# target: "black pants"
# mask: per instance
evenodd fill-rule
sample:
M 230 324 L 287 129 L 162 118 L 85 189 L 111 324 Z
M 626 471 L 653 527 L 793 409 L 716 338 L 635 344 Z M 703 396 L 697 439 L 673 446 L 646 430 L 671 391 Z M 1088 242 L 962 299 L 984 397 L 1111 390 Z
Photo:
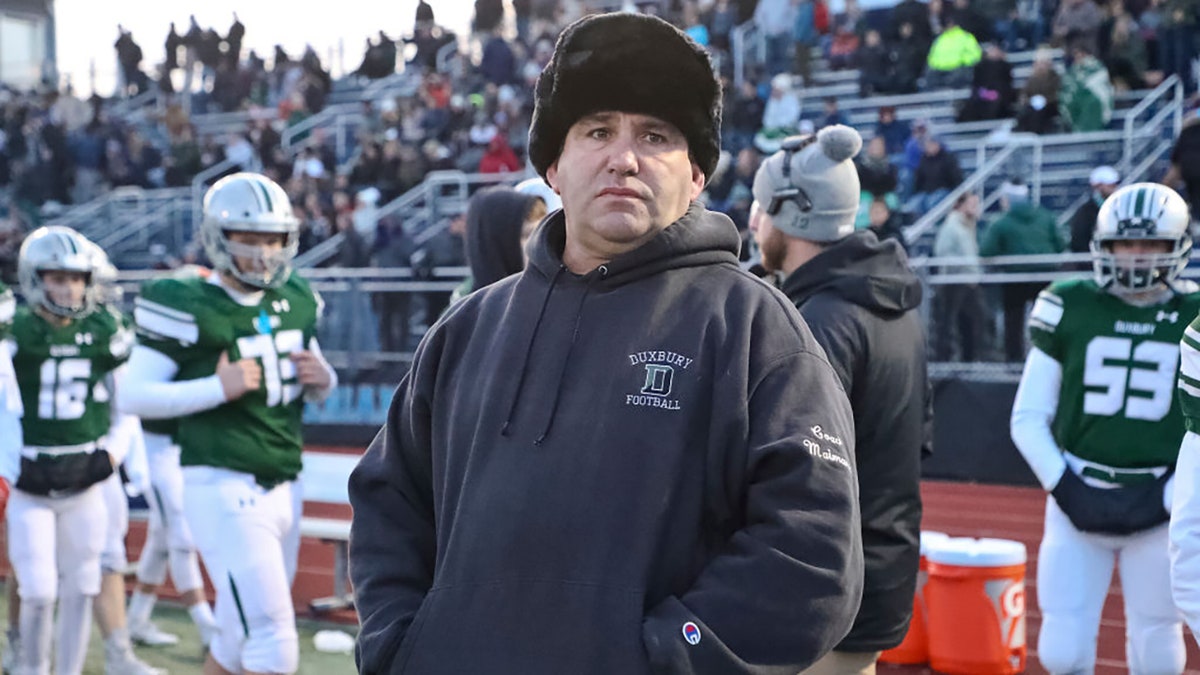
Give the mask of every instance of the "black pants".
M 1025 316 L 1027 303 L 1034 301 L 1040 291 L 1045 287 L 1044 283 L 1015 283 L 1005 284 L 1002 288 L 1002 299 L 1004 316 L 1005 336 L 1005 354 L 1007 362 L 1023 362 L 1025 355 Z
M 981 287 L 975 284 L 943 285 L 940 291 L 941 298 L 940 313 L 938 324 L 938 343 L 936 358 L 940 361 L 952 361 L 956 351 L 963 362 L 974 362 L 980 359 L 987 316 L 987 311 Z
M 400 292 L 376 293 L 376 308 L 378 315 L 381 349 L 385 352 L 396 352 L 405 351 L 408 347 L 409 340 L 410 304 L 411 294 Z

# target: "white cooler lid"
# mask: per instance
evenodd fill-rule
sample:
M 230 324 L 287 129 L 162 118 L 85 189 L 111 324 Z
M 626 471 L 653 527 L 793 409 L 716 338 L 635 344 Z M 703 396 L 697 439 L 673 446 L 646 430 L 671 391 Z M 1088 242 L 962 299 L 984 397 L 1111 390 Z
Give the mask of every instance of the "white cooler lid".
M 927 556 L 929 551 L 932 547 L 950 539 L 949 535 L 945 533 L 936 531 L 920 531 L 920 555 Z
M 968 567 L 995 567 L 1022 564 L 1026 562 L 1027 556 L 1025 545 L 1021 542 L 999 539 L 950 538 L 933 544 L 926 554 L 928 561 L 933 562 Z

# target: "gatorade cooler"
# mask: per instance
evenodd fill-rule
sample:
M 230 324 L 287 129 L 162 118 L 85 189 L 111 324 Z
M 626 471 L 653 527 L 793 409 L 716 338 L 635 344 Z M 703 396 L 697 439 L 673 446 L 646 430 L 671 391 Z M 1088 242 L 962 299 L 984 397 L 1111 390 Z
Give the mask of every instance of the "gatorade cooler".
M 1020 542 L 992 539 L 954 538 L 931 547 L 928 553 L 928 581 L 925 587 L 930 664 L 934 670 L 952 675 L 1010 675 L 1023 672 L 1026 660 L 1026 634 L 1024 592 L 1026 549 Z
M 929 531 L 921 531 L 920 536 L 920 561 L 912 617 L 907 634 L 901 644 L 891 649 L 884 651 L 880 657 L 880 662 L 895 664 L 925 664 L 929 662 L 928 636 L 927 632 L 924 590 L 928 578 L 927 569 L 927 554 L 932 545 L 941 543 L 951 538 L 945 533 Z

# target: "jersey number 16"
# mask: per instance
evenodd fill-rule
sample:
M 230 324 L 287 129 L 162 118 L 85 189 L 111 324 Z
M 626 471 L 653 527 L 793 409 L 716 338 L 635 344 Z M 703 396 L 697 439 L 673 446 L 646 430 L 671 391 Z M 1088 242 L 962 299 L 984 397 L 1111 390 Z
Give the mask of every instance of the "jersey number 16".
M 43 419 L 72 420 L 81 418 L 85 413 L 89 391 L 89 381 L 92 370 L 91 360 L 78 358 L 67 358 L 59 360 L 51 358 L 44 361 L 40 369 L 40 386 L 38 400 L 38 418 Z

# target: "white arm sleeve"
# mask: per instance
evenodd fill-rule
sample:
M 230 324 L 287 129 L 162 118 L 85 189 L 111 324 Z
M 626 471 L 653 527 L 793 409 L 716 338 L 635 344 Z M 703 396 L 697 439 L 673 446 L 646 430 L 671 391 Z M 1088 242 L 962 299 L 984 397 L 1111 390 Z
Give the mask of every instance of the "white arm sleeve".
M 1010 424 L 1010 429 L 1012 440 L 1044 488 L 1049 491 L 1057 484 L 1067 466 L 1061 450 L 1054 439 L 1051 427 L 1058 405 L 1062 376 L 1062 368 L 1060 363 L 1035 346 L 1030 350 L 1014 402 Z
M 132 446 L 136 443 L 141 443 L 141 428 L 139 418 L 133 415 L 117 413 L 113 418 L 107 437 L 105 448 L 113 461 L 114 466 L 118 466 L 125 461 L 132 451 Z
M 126 454 L 124 458 L 124 465 L 129 482 L 125 487 L 128 496 L 135 496 L 146 493 L 150 488 L 150 482 L 149 469 L 145 446 L 145 440 L 139 418 L 125 414 L 124 418 L 135 420 L 130 436 Z
M 1177 462 L 1169 531 L 1169 551 L 1171 566 L 1171 584 L 1175 603 L 1183 614 L 1194 636 L 1200 637 L 1200 492 L 1198 488 L 1200 469 L 1200 437 L 1189 431 L 1185 435 L 1181 444 Z
M 12 362 L 11 355 L 15 348 L 15 343 L 6 339 L 0 349 L 0 396 L 4 397 L 0 404 L 0 476 L 11 485 L 15 484 L 20 474 L 20 454 L 23 444 L 23 433 L 21 422 L 23 408 Z
M 317 340 L 314 336 L 310 341 L 308 347 L 309 351 L 313 353 L 329 374 L 330 378 L 330 383 L 328 387 L 319 388 L 317 387 L 305 387 L 305 401 L 316 403 L 320 403 L 324 401 L 338 384 L 338 377 L 336 371 L 324 358 Z
M 147 419 L 162 419 L 180 417 L 213 408 L 225 402 L 224 391 L 217 375 L 192 380 L 172 381 L 179 368 L 169 357 L 151 348 L 139 345 L 134 348 L 122 386 L 117 389 L 117 406 L 121 411 Z

